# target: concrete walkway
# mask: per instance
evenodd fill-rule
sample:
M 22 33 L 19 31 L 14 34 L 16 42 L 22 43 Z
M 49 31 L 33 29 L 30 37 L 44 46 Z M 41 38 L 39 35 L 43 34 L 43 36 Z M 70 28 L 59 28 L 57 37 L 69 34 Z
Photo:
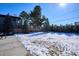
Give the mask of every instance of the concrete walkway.
M 26 50 L 23 45 L 22 45 L 20 41 L 17 40 L 18 38 L 14 36 L 7 36 L 6 39 L 4 37 L 1 41 L 0 39 L 0 56 L 25 56 L 27 52 L 26 51 Z

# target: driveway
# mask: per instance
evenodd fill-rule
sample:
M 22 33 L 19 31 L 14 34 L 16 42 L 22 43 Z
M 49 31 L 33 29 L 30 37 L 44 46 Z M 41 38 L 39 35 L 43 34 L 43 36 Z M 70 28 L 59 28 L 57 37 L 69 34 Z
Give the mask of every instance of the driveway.
M 17 40 L 19 39 L 15 36 L 8 36 L 5 38 L 4 36 L 1 41 L 0 39 L 0 56 L 25 56 L 27 52 L 26 51 L 26 50 L 23 45 L 22 45 L 20 41 Z

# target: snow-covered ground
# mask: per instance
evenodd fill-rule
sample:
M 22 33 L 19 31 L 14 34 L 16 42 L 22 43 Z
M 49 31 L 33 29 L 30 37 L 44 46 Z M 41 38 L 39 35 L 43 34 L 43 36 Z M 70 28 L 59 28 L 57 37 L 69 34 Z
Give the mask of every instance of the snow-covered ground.
M 78 55 L 79 57 L 79 36 L 75 34 L 61 33 L 51 33 L 53 32 L 47 33 L 41 32 L 36 32 L 38 33 L 23 34 L 18 34 L 17 36 L 21 42 L 22 42 L 25 47 L 32 55 L 37 56 L 53 56 L 57 55 L 58 57 L 58 55 L 65 56 L 77 56 Z

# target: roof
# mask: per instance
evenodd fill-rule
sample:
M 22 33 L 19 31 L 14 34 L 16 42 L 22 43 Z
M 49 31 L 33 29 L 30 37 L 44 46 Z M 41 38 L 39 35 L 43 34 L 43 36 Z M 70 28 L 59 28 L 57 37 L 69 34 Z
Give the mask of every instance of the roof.
M 9 15 L 10 17 L 15 18 L 19 18 L 20 20 L 20 17 Z M 0 14 L 0 17 L 6 17 L 8 15 L 4 15 Z

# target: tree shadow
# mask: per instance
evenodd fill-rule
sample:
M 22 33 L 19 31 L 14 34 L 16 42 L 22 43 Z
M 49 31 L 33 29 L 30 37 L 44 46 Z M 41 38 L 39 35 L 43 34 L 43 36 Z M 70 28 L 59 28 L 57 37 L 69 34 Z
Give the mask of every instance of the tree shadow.
M 75 32 L 51 32 L 51 34 L 55 34 L 55 33 L 59 35 L 66 34 L 64 35 L 71 36 L 75 35 L 79 36 L 79 33 Z
M 28 33 L 30 34 L 29 37 L 41 35 L 48 33 L 49 32 L 34 32 L 32 33 Z

